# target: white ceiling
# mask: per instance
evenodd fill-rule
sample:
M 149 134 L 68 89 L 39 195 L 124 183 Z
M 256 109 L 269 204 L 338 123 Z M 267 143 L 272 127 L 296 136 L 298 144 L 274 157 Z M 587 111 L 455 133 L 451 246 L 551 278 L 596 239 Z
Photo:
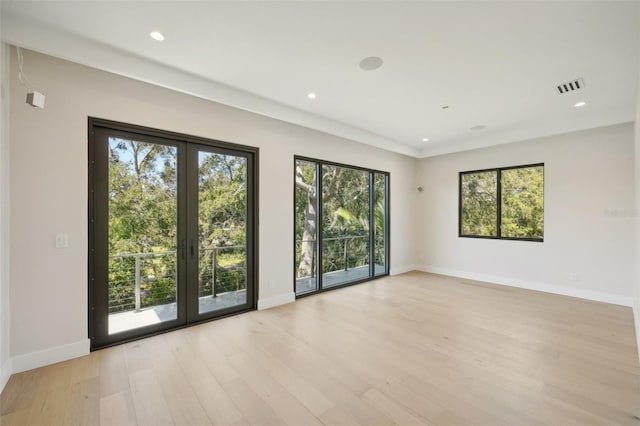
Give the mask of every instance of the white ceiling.
M 427 156 L 634 120 L 638 70 L 640 20 L 638 2 L 212 2 L 156 1 L 130 2 L 2 1 L 2 39 L 14 44 L 323 131 L 417 157 Z M 583 77 L 587 87 L 579 92 L 559 95 L 554 86 L 577 77 Z M 358 66 L 359 60 L 369 56 L 383 57 L 384 65 L 376 71 L 363 71 Z M 160 30 L 167 39 L 160 43 L 148 37 L 151 30 Z M 572 106 L 581 99 L 588 103 L 583 109 Z M 311 102 L 305 95 L 312 90 L 318 97 Z M 486 125 L 482 131 L 469 130 L 474 125 Z

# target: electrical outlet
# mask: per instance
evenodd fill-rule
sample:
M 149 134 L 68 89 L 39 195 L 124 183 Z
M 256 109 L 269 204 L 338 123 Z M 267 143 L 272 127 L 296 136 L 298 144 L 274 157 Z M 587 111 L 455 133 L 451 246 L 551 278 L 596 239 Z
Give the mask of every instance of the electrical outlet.
M 569 280 L 574 282 L 577 281 L 578 281 L 578 277 L 577 273 L 573 272 L 572 271 L 569 275 Z
M 269 280 L 268 285 L 270 289 L 276 288 L 275 287 L 275 281 L 273 280 Z

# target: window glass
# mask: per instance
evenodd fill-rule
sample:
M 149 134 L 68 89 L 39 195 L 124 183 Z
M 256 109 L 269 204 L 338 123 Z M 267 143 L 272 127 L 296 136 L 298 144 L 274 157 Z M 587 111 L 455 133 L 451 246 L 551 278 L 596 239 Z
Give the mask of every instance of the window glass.
M 459 237 L 514 239 L 542 241 L 544 234 L 544 164 L 530 165 L 464 172 L 459 173 L 460 196 Z

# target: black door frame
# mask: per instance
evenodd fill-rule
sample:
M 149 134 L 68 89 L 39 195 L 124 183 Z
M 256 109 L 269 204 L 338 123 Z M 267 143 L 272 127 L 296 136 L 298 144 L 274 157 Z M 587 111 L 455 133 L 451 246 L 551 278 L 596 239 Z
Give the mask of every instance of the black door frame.
M 390 173 L 378 170 L 297 155 L 294 155 L 293 180 L 293 194 L 294 198 L 293 207 L 293 248 L 294 252 L 293 271 L 293 289 L 296 299 L 353 285 L 359 284 L 390 275 L 390 217 L 391 213 L 390 190 Z M 369 255 L 371 260 L 369 266 L 369 276 L 358 280 L 349 281 L 328 287 L 324 287 L 322 270 L 323 256 L 323 239 L 322 235 L 323 221 L 323 202 L 322 198 L 323 188 L 322 169 L 324 165 L 353 169 L 369 173 L 368 181 L 369 189 L 369 219 L 370 223 L 369 240 Z M 296 286 L 297 278 L 297 266 L 295 261 L 296 239 L 296 205 L 295 201 L 296 193 L 296 161 L 303 161 L 315 164 L 316 170 L 316 218 L 316 290 L 298 294 Z M 376 173 L 385 177 L 385 228 L 384 232 L 385 264 L 385 273 L 375 274 L 375 245 L 375 226 L 371 226 L 374 215 L 374 189 L 373 185 Z
M 198 226 L 197 219 L 199 210 L 198 201 L 199 197 L 198 174 L 196 170 L 187 168 L 187 198 L 192 202 L 187 202 L 188 207 L 187 233 L 189 240 L 185 241 L 185 256 L 187 263 L 187 300 L 192 302 L 199 292 L 198 284 L 199 256 L 198 237 Z M 246 247 L 255 247 L 254 243 L 257 233 L 251 232 L 251 223 L 255 224 L 257 216 L 251 214 L 254 208 L 254 202 L 252 194 L 258 197 L 254 189 L 253 168 L 255 164 L 253 156 L 239 150 L 210 144 L 190 143 L 186 148 L 187 162 L 191 164 L 197 164 L 198 153 L 203 152 L 232 155 L 247 159 L 247 189 L 246 212 L 247 221 L 246 240 Z M 199 305 L 195 303 L 187 303 L 187 323 L 200 322 L 221 317 L 232 315 L 239 311 L 238 305 L 203 313 L 199 313 Z M 255 308 L 257 301 L 257 288 L 247 285 L 247 304 L 246 309 L 241 309 L 242 312 Z M 247 272 L 246 280 L 249 285 L 252 266 L 257 258 L 257 249 L 246 251 L 246 262 Z
M 256 309 L 259 284 L 258 235 L 258 204 L 259 148 L 193 136 L 98 118 L 88 117 L 88 124 L 88 283 L 88 328 L 92 351 L 98 349 L 204 322 Z M 96 303 L 108 296 L 108 286 L 105 279 L 108 273 L 108 262 L 104 252 L 108 236 L 107 222 L 108 207 L 106 198 L 99 199 L 96 195 L 96 185 L 108 185 L 108 166 L 105 157 L 106 145 L 98 143 L 108 134 L 125 138 L 177 147 L 180 153 L 177 158 L 178 178 L 178 234 L 184 237 L 185 243 L 177 244 L 177 257 L 178 281 L 187 285 L 177 285 L 178 297 L 178 319 L 130 330 L 109 337 L 107 303 Z M 186 248 L 194 228 L 188 229 L 189 204 L 197 207 L 197 203 L 188 203 L 188 197 L 192 197 L 195 191 L 197 201 L 197 177 L 188 176 L 188 153 L 197 152 L 198 148 L 206 151 L 236 155 L 247 158 L 247 255 L 246 260 L 247 304 L 232 308 L 227 308 L 199 315 L 197 306 L 187 303 L 195 288 L 197 296 L 197 267 L 195 271 L 196 279 L 192 284 L 195 269 L 186 267 L 191 254 Z M 106 194 L 105 188 L 101 188 L 101 193 Z M 97 229 L 101 223 L 103 229 Z

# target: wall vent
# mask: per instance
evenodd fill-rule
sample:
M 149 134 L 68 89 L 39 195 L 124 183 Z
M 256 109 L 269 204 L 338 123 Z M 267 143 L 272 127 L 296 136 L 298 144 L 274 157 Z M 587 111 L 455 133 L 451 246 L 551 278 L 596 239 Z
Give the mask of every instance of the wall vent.
M 578 78 L 565 83 L 559 84 L 556 88 L 560 95 L 561 94 L 562 94 L 577 90 L 584 89 L 585 85 L 583 78 Z

